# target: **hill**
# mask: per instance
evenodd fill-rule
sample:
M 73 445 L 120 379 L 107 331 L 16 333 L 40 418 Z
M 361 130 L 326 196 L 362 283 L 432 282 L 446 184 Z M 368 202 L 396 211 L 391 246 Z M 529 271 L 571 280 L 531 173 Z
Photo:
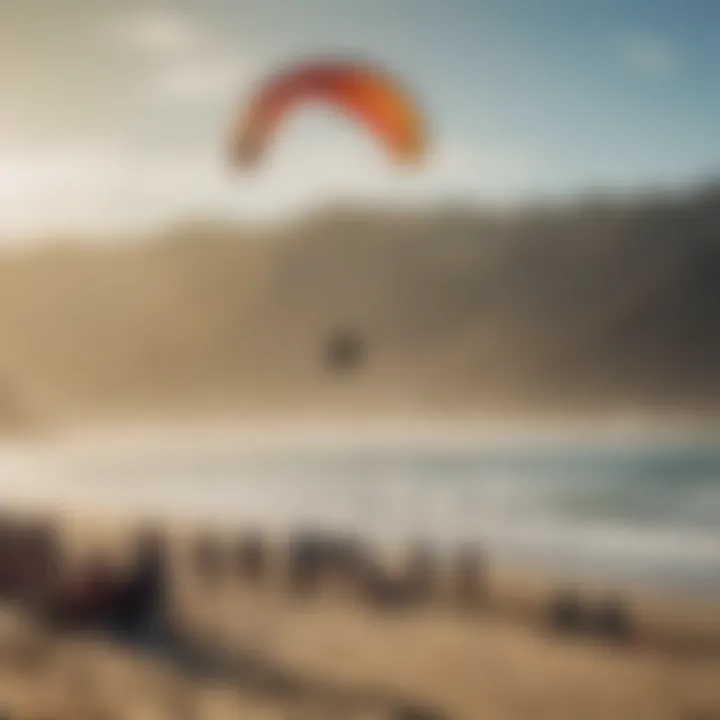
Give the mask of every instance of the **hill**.
M 448 205 L 415 212 L 345 207 L 325 208 L 282 227 L 254 228 L 216 222 L 182 223 L 156 238 L 100 245 L 66 242 L 0 256 L 0 330 L 3 363 L 19 382 L 62 413 L 84 416 L 139 412 L 148 408 L 245 411 L 331 407 L 472 414 L 559 412 L 590 414 L 621 412 L 714 414 L 720 407 L 720 187 L 709 186 L 681 195 L 609 199 L 590 198 L 563 206 L 535 207 L 504 213 Z M 350 328 L 364 339 L 368 357 L 359 372 L 346 376 L 330 376 L 324 363 L 325 343 L 335 328 Z

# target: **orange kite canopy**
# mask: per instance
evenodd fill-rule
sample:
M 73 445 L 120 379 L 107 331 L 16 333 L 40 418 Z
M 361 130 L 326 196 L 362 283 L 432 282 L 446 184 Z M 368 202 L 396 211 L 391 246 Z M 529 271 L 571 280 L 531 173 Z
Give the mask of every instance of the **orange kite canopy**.
M 391 158 L 400 164 L 415 165 L 423 160 L 427 145 L 426 131 L 421 113 L 409 95 L 383 70 L 355 61 L 318 61 L 295 66 L 264 83 L 255 94 L 234 132 L 232 143 L 232 163 L 242 168 L 254 167 L 260 161 L 281 121 L 297 106 L 310 101 L 322 101 L 330 104 L 361 122 L 383 142 Z

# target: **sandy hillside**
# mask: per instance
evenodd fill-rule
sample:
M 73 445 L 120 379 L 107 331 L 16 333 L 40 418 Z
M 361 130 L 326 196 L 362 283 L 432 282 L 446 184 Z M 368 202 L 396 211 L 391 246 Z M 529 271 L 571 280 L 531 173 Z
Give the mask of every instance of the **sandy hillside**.
M 56 417 L 136 415 L 153 408 L 194 415 L 224 411 L 356 409 L 367 411 L 520 416 L 559 412 L 576 417 L 623 411 L 651 416 L 668 412 L 713 420 L 720 405 L 716 370 L 720 359 L 718 276 L 718 188 L 708 187 L 672 197 L 593 202 L 592 197 L 559 207 L 528 208 L 505 214 L 461 207 L 433 207 L 414 213 L 366 208 L 326 208 L 281 226 L 246 227 L 216 222 L 180 224 L 164 233 L 103 243 L 68 240 L 6 251 L 0 258 L 0 419 L 30 408 Z M 364 358 L 360 371 L 339 376 L 326 372 L 328 340 L 342 330 L 362 338 Z

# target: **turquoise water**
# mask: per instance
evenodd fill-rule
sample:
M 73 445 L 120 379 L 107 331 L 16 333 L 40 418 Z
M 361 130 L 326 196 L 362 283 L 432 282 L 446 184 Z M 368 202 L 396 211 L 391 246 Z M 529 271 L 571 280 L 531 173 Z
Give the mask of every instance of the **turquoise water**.
M 427 537 L 445 548 L 464 540 L 476 540 L 497 556 L 552 569 L 626 583 L 667 587 L 684 592 L 720 595 L 720 448 L 698 444 L 552 445 L 427 442 L 303 443 L 270 442 L 258 447 L 237 437 L 212 446 L 169 445 L 164 450 L 143 448 L 113 454 L 99 451 L 81 460 L 77 454 L 54 479 L 34 484 L 35 496 L 69 505 L 188 517 L 219 525 L 261 524 L 280 531 L 299 525 L 313 525 L 354 532 L 386 542 Z

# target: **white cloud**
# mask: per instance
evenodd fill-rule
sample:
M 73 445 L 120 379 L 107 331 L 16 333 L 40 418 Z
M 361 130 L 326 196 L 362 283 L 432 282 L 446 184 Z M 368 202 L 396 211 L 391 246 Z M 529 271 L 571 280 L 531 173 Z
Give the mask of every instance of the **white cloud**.
M 150 162 L 139 155 L 134 156 L 109 142 L 84 140 L 76 142 L 65 142 L 43 148 L 18 148 L 0 153 L 0 236 L 6 239 L 44 234 L 53 235 L 76 232 L 104 232 L 131 227 L 152 221 L 155 213 L 165 210 L 161 204 L 156 207 L 160 194 L 172 186 L 172 175 L 176 170 L 171 163 Z
M 106 26 L 107 33 L 121 49 L 144 52 L 153 56 L 170 56 L 190 52 L 204 46 L 208 41 L 206 31 L 199 21 L 192 17 L 176 12 L 155 10 L 115 19 Z
M 632 69 L 646 74 L 662 77 L 668 77 L 679 71 L 681 64 L 681 59 L 676 47 L 666 39 L 653 33 L 636 33 L 625 38 L 622 44 L 621 52 L 623 61 Z
M 370 144 L 346 142 L 338 138 L 280 143 L 259 172 L 242 175 L 223 165 L 220 149 L 213 147 L 178 157 L 153 157 L 103 140 L 61 144 L 41 150 L 26 149 L 0 153 L 0 236 L 5 238 L 72 233 L 130 231 L 191 216 L 279 217 L 310 205 L 338 199 L 367 199 L 391 203 L 425 203 L 433 199 L 452 197 L 485 200 L 503 200 L 528 182 L 535 168 L 530 154 L 515 148 L 496 146 L 484 148 L 461 142 L 437 145 L 426 167 L 415 171 L 403 171 L 389 162 L 380 148 L 372 148 Z
M 149 98 L 164 101 L 200 101 L 222 97 L 237 90 L 238 86 L 257 63 L 250 58 L 246 44 L 241 55 L 235 48 L 226 46 L 217 32 L 192 16 L 175 12 L 155 10 L 114 19 L 109 25 L 104 26 L 105 35 L 109 32 L 117 49 L 135 54 L 140 51 L 146 62 L 137 84 Z
M 150 94 L 156 99 L 177 101 L 195 101 L 211 98 L 226 97 L 231 98 L 247 80 L 253 64 L 247 59 L 231 54 L 217 53 L 187 57 L 159 68 L 149 76 L 147 88 Z

